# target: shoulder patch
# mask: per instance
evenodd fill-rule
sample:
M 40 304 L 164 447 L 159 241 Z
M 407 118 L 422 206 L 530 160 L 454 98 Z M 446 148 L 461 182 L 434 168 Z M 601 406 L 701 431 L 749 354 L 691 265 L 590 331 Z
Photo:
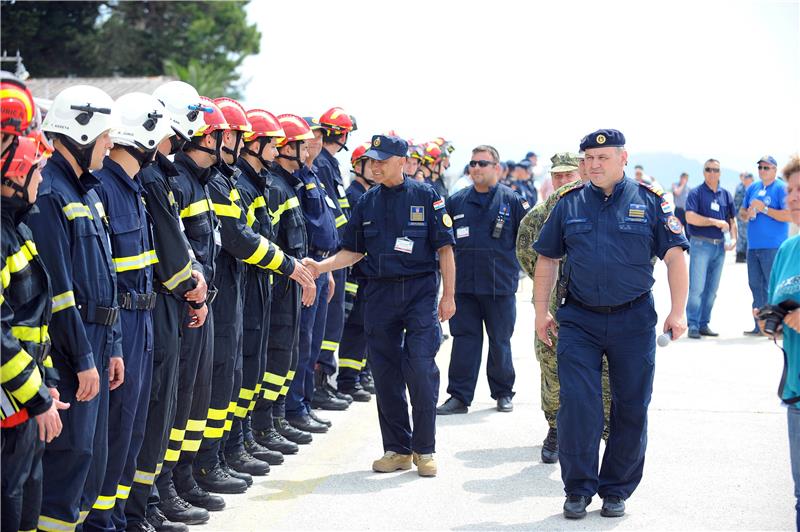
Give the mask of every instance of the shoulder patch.
M 653 184 L 642 182 L 637 183 L 642 187 L 648 190 L 654 194 L 659 197 L 661 197 L 664 195 L 664 191 L 659 187 L 653 185 Z
M 568 193 L 582 189 L 584 187 L 584 183 L 580 182 L 571 187 L 562 189 L 558 194 L 559 198 L 563 197 Z

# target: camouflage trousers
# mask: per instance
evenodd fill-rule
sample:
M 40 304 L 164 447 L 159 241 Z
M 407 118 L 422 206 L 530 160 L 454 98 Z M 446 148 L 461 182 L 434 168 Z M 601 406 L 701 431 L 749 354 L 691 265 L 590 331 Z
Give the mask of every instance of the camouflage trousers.
M 541 374 L 541 406 L 550 428 L 556 428 L 556 418 L 559 408 L 559 396 L 560 388 L 557 367 L 557 344 L 555 340 L 552 347 L 547 346 L 537 338 L 535 342 L 536 357 L 540 364 Z M 607 439 L 609 427 L 611 396 L 607 359 L 604 354 L 602 366 L 602 388 L 604 419 L 603 439 Z

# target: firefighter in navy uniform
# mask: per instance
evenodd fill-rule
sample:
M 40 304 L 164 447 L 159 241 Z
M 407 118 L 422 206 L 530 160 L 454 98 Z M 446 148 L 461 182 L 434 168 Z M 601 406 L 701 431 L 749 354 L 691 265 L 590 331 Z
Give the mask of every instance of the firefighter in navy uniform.
M 143 440 L 152 369 L 152 328 L 151 313 L 155 303 L 152 266 L 156 261 L 150 222 L 147 218 L 140 183 L 136 177 L 142 167 L 152 161 L 159 143 L 171 134 L 170 122 L 163 104 L 149 94 L 133 92 L 120 97 L 115 104 L 116 121 L 110 135 L 114 146 L 95 175 L 101 182 L 97 190 L 107 216 L 114 265 L 117 275 L 117 290 L 122 332 L 122 345 L 127 374 L 126 384 L 109 395 L 109 453 L 105 475 L 100 494 L 84 524 L 84 531 L 116 531 L 116 524 L 112 524 L 112 514 L 118 499 L 127 500 L 134 471 L 132 467 L 123 475 L 126 463 L 137 455 Z
M 267 366 L 262 384 L 262 393 L 258 395 L 251 417 L 253 437 L 257 443 L 271 450 L 287 454 L 298 453 L 298 444 L 308 444 L 313 440 L 310 433 L 296 429 L 286 421 L 286 398 L 289 387 L 296 374 L 299 356 L 299 341 L 301 302 L 299 287 L 282 276 L 274 276 L 270 314 Z M 303 162 L 300 156 L 309 133 L 308 124 L 298 122 L 295 115 L 283 115 L 276 118 L 277 124 L 285 133 L 276 140 L 277 153 L 284 157 L 275 156 L 275 160 L 269 168 L 268 207 L 276 233 L 276 243 L 288 254 L 297 259 L 305 258 L 308 248 L 305 221 L 297 194 L 304 185 L 298 174 Z
M 178 174 L 171 182 L 173 195 L 183 229 L 194 257 L 202 267 L 203 278 L 208 286 L 206 304 L 197 311 L 198 319 L 206 316 L 201 327 L 193 327 L 192 320 L 183 320 L 181 340 L 176 413 L 163 459 L 162 469 L 156 479 L 161 511 L 170 521 L 194 524 L 208 521 L 208 515 L 197 511 L 192 507 L 213 511 L 223 510 L 225 503 L 223 498 L 210 494 L 198 486 L 192 475 L 191 463 L 183 467 L 176 466 L 183 450 L 189 453 L 197 452 L 201 442 L 210 400 L 213 357 L 213 313 L 210 306 L 216 296 L 215 280 L 215 263 L 220 241 L 218 222 L 208 195 L 207 184 L 212 174 L 212 167 L 220 157 L 223 131 L 228 127 L 222 112 L 210 100 L 201 98 L 197 109 L 202 116 L 203 124 L 196 128 L 189 141 L 175 156 L 174 166 Z
M 435 273 L 438 254 L 443 280 L 443 295 L 438 307 L 439 320 L 448 320 L 455 311 L 454 295 L 455 281 L 452 223 L 441 198 L 431 187 L 403 175 L 402 171 L 407 153 L 407 143 L 398 137 L 375 135 L 366 156 L 372 159 L 373 178 L 379 185 L 367 191 L 356 206 L 345 233 L 341 251 L 320 263 L 307 260 L 308 265 L 320 273 L 349 266 L 363 259 L 364 272 L 368 276 L 365 321 L 370 361 L 376 385 L 378 410 L 385 455 L 373 463 L 373 471 L 384 472 L 410 469 L 413 461 L 420 476 L 435 476 L 438 470 L 434 459 L 436 408 L 439 384 L 439 372 L 434 359 L 442 337 L 436 318 L 437 281 Z M 407 387 L 412 405 L 413 429 L 408 414 Z
M 53 289 L 53 313 L 50 330 L 54 368 L 59 374 L 59 390 L 62 400 L 72 405 L 63 415 L 63 435 L 46 446 L 43 461 L 44 483 L 39 528 L 43 530 L 61 530 L 81 524 L 98 497 L 106 468 L 109 390 L 119 387 L 124 379 L 124 366 L 116 301 L 116 282 L 104 210 L 94 189 L 100 182 L 90 171 L 100 169 L 105 154 L 112 144 L 109 137 L 113 100 L 103 91 L 95 87 L 80 85 L 66 89 L 57 95 L 41 128 L 52 134 L 56 151 L 43 171 L 44 181 L 40 187 L 35 209 L 28 220 L 40 255 L 50 276 Z
M 315 161 L 319 178 L 325 187 L 328 194 L 335 202 L 340 211 L 335 218 L 340 240 L 346 223 L 350 216 L 351 207 L 339 166 L 335 156 L 341 150 L 348 150 L 346 145 L 350 133 L 355 131 L 355 123 L 352 117 L 338 107 L 333 107 L 320 116 L 319 123 L 323 132 L 323 149 Z M 329 303 L 316 378 L 317 382 L 312 406 L 324 409 L 330 403 L 331 397 L 347 400 L 369 401 L 370 397 L 368 393 L 351 389 L 358 397 L 334 388 L 330 383 L 330 379 L 337 369 L 335 354 L 340 347 L 345 320 L 345 297 L 347 277 L 347 270 L 338 270 L 333 273 L 335 285 L 334 293 Z
M 33 124 L 35 110 L 32 97 L 21 82 L 3 72 L 2 88 L 2 116 L 3 154 L 0 163 L 2 170 L 2 247 L 0 251 L 0 306 L 2 310 L 2 368 L 0 394 L 0 436 L 2 440 L 0 527 L 2 531 L 32 530 L 37 527 L 42 493 L 42 458 L 45 442 L 50 442 L 60 434 L 62 426 L 58 410 L 70 406 L 58 401 L 57 378 L 49 352 L 50 342 L 47 330 L 51 316 L 52 296 L 49 279 L 25 220 L 32 207 L 42 180 L 41 167 L 52 148 Z
M 249 455 L 270 465 L 283 464 L 283 453 L 262 446 L 256 442 L 251 431 L 249 414 L 255 406 L 257 396 L 267 384 L 267 352 L 269 341 L 271 295 L 274 273 L 259 267 L 248 265 L 245 271 L 243 312 L 242 380 L 232 426 L 225 448 L 226 460 L 231 469 L 249 471 L 253 464 L 246 459 Z M 244 135 L 244 145 L 236 165 L 240 172 L 236 185 L 241 201 L 247 212 L 247 224 L 257 233 L 275 243 L 286 252 L 281 242 L 277 241 L 277 224 L 273 224 L 267 199 L 269 175 L 266 166 L 271 165 L 277 152 L 274 142 L 285 134 L 277 119 L 267 111 L 259 109 L 248 110 L 246 116 L 253 130 Z M 276 398 L 280 385 L 271 388 Z
M 664 321 L 664 330 L 677 339 L 687 330 L 685 310 L 689 278 L 684 252 L 689 246 L 681 223 L 672 213 L 672 205 L 663 199 L 662 192 L 625 176 L 625 137 L 618 130 L 606 129 L 593 132 L 580 141 L 590 182 L 577 185 L 561 196 L 532 247 L 539 255 L 535 270 L 534 299 L 537 338 L 551 346 L 550 334 L 555 332 L 556 323 L 549 309 L 560 258 L 566 255 L 559 296 L 557 357 L 560 386 L 560 406 L 557 419 L 559 458 L 566 499 L 563 510 L 565 518 L 576 519 L 586 517 L 586 508 L 595 494 L 603 498 L 602 517 L 619 517 L 625 514 L 625 500 L 632 494 L 642 479 L 647 441 L 647 411 L 651 397 L 654 374 L 657 319 L 651 289 L 654 282 L 652 257 L 659 256 L 667 265 L 672 302 L 671 311 Z M 604 422 L 601 379 L 602 357 L 607 356 L 612 399 L 609 436 L 601 465 L 598 456 Z
M 134 467 L 130 492 L 127 500 L 118 500 L 115 510 L 114 521 L 118 530 L 125 528 L 130 531 L 149 530 L 149 526 L 163 531 L 186 530 L 185 524 L 168 522 L 157 505 L 158 499 L 149 495 L 158 492 L 153 488 L 169 438 L 169 432 L 174 422 L 177 402 L 177 385 L 182 322 L 188 318 L 192 320 L 190 327 L 202 326 L 205 316 L 195 319 L 197 311 L 203 308 L 206 295 L 206 288 L 201 265 L 194 260 L 189 244 L 183 231 L 172 191 L 172 180 L 179 174 L 167 156 L 178 151 L 182 146 L 204 122 L 199 109 L 200 98 L 196 90 L 184 82 L 172 81 L 158 87 L 153 95 L 165 104 L 172 125 L 171 136 L 160 143 L 154 161 L 142 168 L 137 178 L 142 187 L 147 214 L 152 223 L 154 249 L 158 260 L 153 266 L 156 297 L 155 306 L 152 312 L 153 332 L 153 364 L 144 440 L 138 455 L 126 464 L 126 471 Z M 182 519 L 200 523 L 210 517 L 205 509 L 188 507 Z M 187 317 L 189 307 L 193 315 Z
M 218 258 L 217 268 L 220 292 L 215 303 L 214 370 L 211 401 L 208 411 L 208 419 L 203 440 L 194 465 L 195 479 L 206 490 L 223 493 L 240 493 L 247 490 L 249 473 L 229 472 L 220 458 L 221 445 L 226 427 L 230 429 L 241 383 L 242 347 L 242 283 L 245 263 L 283 275 L 299 282 L 309 294 L 314 284 L 311 275 L 301 263 L 283 253 L 280 248 L 248 227 L 246 207 L 241 204 L 235 184 L 240 170 L 232 166 L 241 147 L 243 133 L 252 131 L 244 110 L 237 101 L 219 97 L 215 102 L 223 112 L 229 128 L 223 135 L 222 156 L 209 183 L 209 193 L 215 212 L 220 220 L 222 250 Z M 245 451 L 240 457 L 240 468 L 266 475 L 269 465 L 253 458 Z
M 320 433 L 327 432 L 329 423 L 316 417 L 311 408 L 315 384 L 315 367 L 319 356 L 327 313 L 331 275 L 318 277 L 316 282 L 317 292 L 313 303 L 308 307 L 303 307 L 301 313 L 298 368 L 296 376 L 289 387 L 286 409 L 286 418 L 294 427 L 304 431 Z M 318 153 L 311 155 L 307 146 L 296 143 L 296 154 L 279 153 L 278 158 L 287 158 L 303 163 L 297 174 L 303 182 L 303 186 L 296 189 L 304 217 L 308 240 L 308 256 L 320 261 L 334 252 L 338 246 L 338 236 L 335 224 L 334 210 L 337 205 L 325 190 L 312 167 L 313 159 Z M 296 127 L 305 130 L 302 140 L 313 140 L 314 134 L 304 119 L 296 117 L 299 123 Z M 292 117 L 282 114 L 279 118 L 286 131 L 284 120 L 293 121 Z
M 337 377 L 337 387 L 340 392 L 350 395 L 357 401 L 368 401 L 372 398 L 370 391 L 364 388 L 360 376 L 366 369 L 367 356 L 366 339 L 364 332 L 364 309 L 366 286 L 366 281 L 361 264 L 357 263 L 349 270 L 345 288 L 346 319 L 339 348 L 339 371 Z M 354 207 L 365 192 L 374 185 L 369 160 L 365 155 L 371 144 L 367 142 L 358 146 L 352 153 L 351 162 L 353 178 L 346 191 L 349 206 Z

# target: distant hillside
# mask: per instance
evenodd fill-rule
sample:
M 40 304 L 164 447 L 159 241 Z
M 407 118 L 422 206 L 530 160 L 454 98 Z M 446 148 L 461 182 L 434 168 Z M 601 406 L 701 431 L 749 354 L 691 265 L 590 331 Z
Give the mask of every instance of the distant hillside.
M 633 176 L 633 167 L 638 164 L 642 165 L 646 174 L 654 177 L 669 192 L 672 183 L 677 181 L 680 174 L 686 171 L 689 175 L 689 186 L 694 187 L 703 182 L 703 161 L 693 160 L 678 154 L 659 152 L 657 153 L 631 153 L 626 171 L 628 175 Z M 739 182 L 739 170 L 722 167 L 721 184 L 732 193 Z

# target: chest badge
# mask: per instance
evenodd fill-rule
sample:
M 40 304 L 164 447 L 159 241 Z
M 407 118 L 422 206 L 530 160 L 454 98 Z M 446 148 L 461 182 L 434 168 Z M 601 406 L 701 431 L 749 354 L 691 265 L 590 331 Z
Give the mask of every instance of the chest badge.
M 425 219 L 424 206 L 410 206 L 410 222 L 424 222 Z
M 628 218 L 637 218 L 642 219 L 645 217 L 645 213 L 646 205 L 642 204 L 637 204 L 633 203 L 629 205 Z
M 676 216 L 672 215 L 667 218 L 667 226 L 669 230 L 675 234 L 679 234 L 683 231 L 683 227 L 679 219 Z

